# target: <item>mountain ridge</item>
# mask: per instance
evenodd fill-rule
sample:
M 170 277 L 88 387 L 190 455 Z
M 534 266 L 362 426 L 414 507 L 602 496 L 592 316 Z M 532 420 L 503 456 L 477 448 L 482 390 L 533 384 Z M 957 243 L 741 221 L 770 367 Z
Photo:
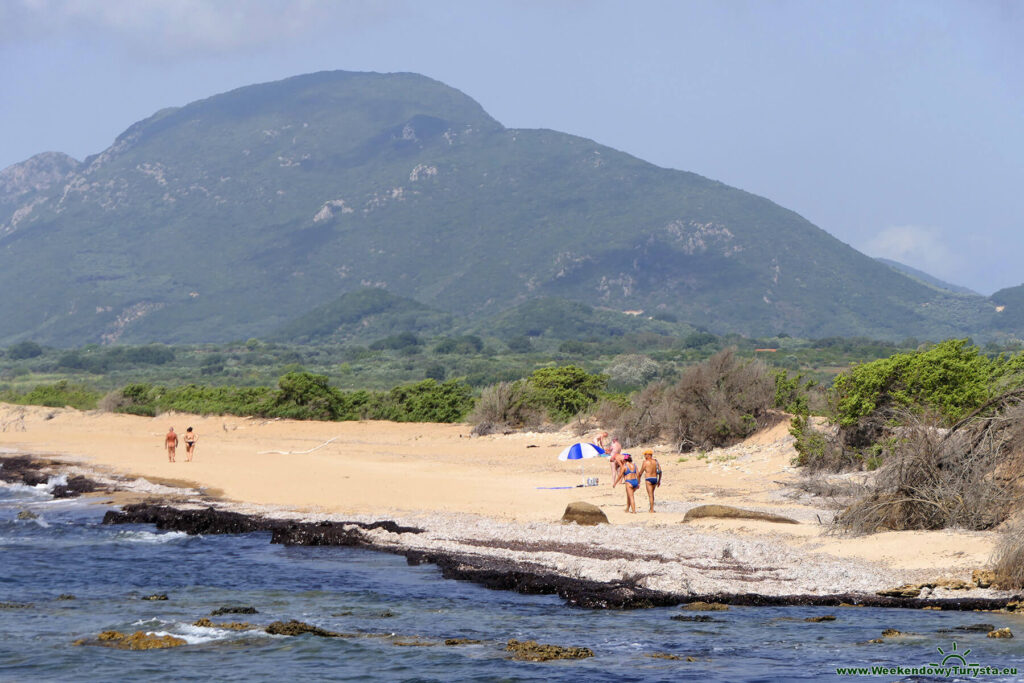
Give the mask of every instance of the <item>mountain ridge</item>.
M 419 74 L 320 72 L 237 89 L 157 113 L 127 128 L 108 149 L 81 162 L 62 183 L 39 191 L 0 218 L 0 287 L 20 286 L 28 292 L 21 300 L 0 301 L 0 344 L 31 338 L 54 344 L 217 341 L 266 335 L 345 293 L 373 286 L 470 319 L 492 316 L 537 297 L 556 297 L 610 309 L 665 313 L 710 331 L 811 336 L 863 335 L 883 338 L 965 336 L 992 327 L 996 307 L 983 297 L 951 296 L 903 275 L 847 246 L 788 208 L 691 172 L 662 168 L 584 138 L 545 129 L 507 129 L 464 93 Z

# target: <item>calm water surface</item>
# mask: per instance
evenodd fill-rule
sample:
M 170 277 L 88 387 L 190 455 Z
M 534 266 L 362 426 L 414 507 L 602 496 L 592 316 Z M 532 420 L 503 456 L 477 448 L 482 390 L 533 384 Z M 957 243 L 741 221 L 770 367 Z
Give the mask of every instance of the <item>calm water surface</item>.
M 857 608 L 736 608 L 712 614 L 712 623 L 671 621 L 679 608 L 611 612 L 566 608 L 557 597 L 519 595 L 443 579 L 433 566 L 408 567 L 403 557 L 356 549 L 271 546 L 268 533 L 198 537 L 141 526 L 101 526 L 104 506 L 50 499 L 43 489 L 0 487 L 0 630 L 0 680 L 108 681 L 173 680 L 261 680 L 558 681 L 641 681 L 958 680 L 942 677 L 888 675 L 874 678 L 837 677 L 836 666 L 917 666 L 939 662 L 955 648 L 971 663 L 1024 670 L 1024 618 L 1010 615 Z M 212 617 L 214 621 L 248 621 L 264 625 L 278 619 L 298 619 L 330 630 L 393 635 L 386 638 L 325 639 L 312 636 L 288 637 L 194 627 L 191 623 L 224 605 L 254 605 L 259 614 Z M 189 646 L 166 650 L 135 652 L 71 644 L 109 629 L 169 633 L 187 639 Z M 592 659 L 535 663 L 510 661 L 503 649 L 508 638 L 589 647 L 596 653 Z M 1018 639 L 989 640 L 984 633 L 939 631 L 982 622 L 1011 627 Z M 864 643 L 890 627 L 918 635 L 878 645 Z M 482 644 L 451 647 L 436 643 L 452 637 L 478 638 Z M 653 652 L 695 657 L 694 662 L 650 658 Z M 805 617 L 836 614 L 835 622 L 805 623 Z M 168 593 L 168 601 L 144 601 L 143 595 Z M 977 680 L 1020 680 L 1024 676 L 1000 675 Z M 39 516 L 32 521 L 16 518 L 25 509 Z M 423 647 L 394 644 L 419 640 L 434 643 Z M 74 600 L 57 600 L 59 594 L 74 594 Z

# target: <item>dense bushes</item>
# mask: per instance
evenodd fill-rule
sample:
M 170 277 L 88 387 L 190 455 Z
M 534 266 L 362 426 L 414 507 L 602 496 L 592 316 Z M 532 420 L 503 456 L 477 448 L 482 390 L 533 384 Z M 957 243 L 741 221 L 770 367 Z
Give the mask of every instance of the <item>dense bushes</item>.
M 171 388 L 142 384 L 129 385 L 105 398 L 103 406 L 111 411 L 153 416 L 161 412 L 174 411 L 198 414 L 223 414 L 327 421 L 369 419 L 400 421 L 453 422 L 461 420 L 472 407 L 472 396 L 468 386 L 458 381 L 440 383 L 430 379 L 414 384 L 397 387 L 388 392 L 342 391 L 330 386 L 325 376 L 302 372 L 295 372 L 281 376 L 277 390 L 264 387 L 208 387 L 193 385 Z
M 68 406 L 79 409 L 88 410 L 95 409 L 100 399 L 100 394 L 83 385 L 69 383 L 64 379 L 53 384 L 45 385 L 39 385 L 27 392 L 4 391 L 0 393 L 0 402 L 4 402 L 25 405 L 38 405 L 52 407 L 63 407 Z
M 682 451 L 720 446 L 748 436 L 771 419 L 769 412 L 775 403 L 776 377 L 760 361 L 739 359 L 730 349 L 716 354 L 704 362 L 687 369 L 676 383 L 658 383 L 650 385 L 639 394 L 630 406 L 614 417 L 612 426 L 628 446 L 658 438 L 669 438 Z M 607 407 L 610 418 L 614 412 L 613 407 Z

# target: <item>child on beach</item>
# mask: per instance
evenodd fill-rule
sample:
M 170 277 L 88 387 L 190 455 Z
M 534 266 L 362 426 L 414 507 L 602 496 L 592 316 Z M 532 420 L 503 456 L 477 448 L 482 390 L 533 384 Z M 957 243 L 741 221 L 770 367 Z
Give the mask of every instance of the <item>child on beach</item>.
M 649 512 L 654 514 L 654 491 L 656 487 L 660 486 L 662 471 L 657 460 L 653 458 L 653 451 L 648 449 L 643 452 L 644 460 L 640 467 L 640 475 L 644 478 L 650 504 Z
M 623 465 L 619 472 L 619 480 L 624 481 L 627 499 L 626 504 L 626 512 L 636 513 L 635 499 L 634 495 L 639 486 L 639 477 L 637 468 L 629 454 L 622 455 L 623 461 Z

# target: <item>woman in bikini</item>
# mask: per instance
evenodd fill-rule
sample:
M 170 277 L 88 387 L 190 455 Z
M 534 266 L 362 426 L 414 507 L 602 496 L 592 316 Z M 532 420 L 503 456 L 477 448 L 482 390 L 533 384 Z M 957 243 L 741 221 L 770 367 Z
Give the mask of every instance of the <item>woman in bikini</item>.
M 186 447 L 186 461 L 191 463 L 194 453 L 195 445 L 197 440 L 197 436 L 192 427 L 188 427 L 184 439 Z
M 636 513 L 634 493 L 639 487 L 639 477 L 637 468 L 629 454 L 622 455 L 623 461 L 623 465 L 619 472 L 619 477 L 615 483 L 622 479 L 625 485 L 627 501 L 626 510 L 628 512 Z

